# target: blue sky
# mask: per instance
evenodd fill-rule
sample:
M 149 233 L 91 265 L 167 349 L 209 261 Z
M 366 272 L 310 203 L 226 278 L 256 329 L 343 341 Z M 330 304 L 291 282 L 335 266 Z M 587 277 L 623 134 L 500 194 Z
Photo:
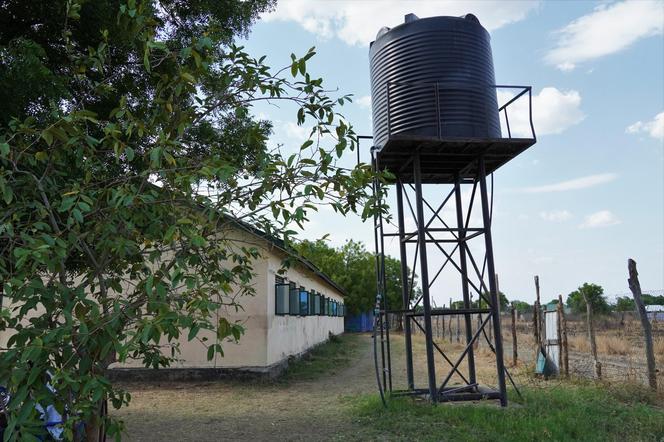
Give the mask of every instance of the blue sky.
M 286 0 L 256 24 L 244 45 L 256 57 L 267 53 L 267 62 L 275 68 L 289 64 L 290 53 L 301 54 L 314 45 L 318 53 L 309 63 L 309 71 L 324 78 L 327 86 L 355 96 L 355 102 L 344 107 L 343 112 L 359 134 L 371 134 L 368 45 L 381 26 L 397 26 L 410 11 L 421 17 L 474 13 L 491 34 L 497 84 L 533 85 L 535 126 L 539 143 L 497 171 L 493 231 L 496 264 L 501 289 L 512 299 L 534 300 L 533 275 L 539 274 L 544 302 L 560 294 L 567 294 L 586 281 L 602 285 L 609 296 L 627 292 L 627 258 L 636 259 L 643 289 L 664 289 L 664 2 L 638 0 L 631 2 L 576 2 L 410 1 L 320 1 Z M 315 239 L 329 232 L 332 245 L 339 245 L 351 238 L 372 245 L 372 228 L 355 217 L 345 219 L 326 209 L 314 215 L 301 237 Z M 297 147 L 306 139 L 307 130 L 295 125 L 294 109 L 260 104 L 255 112 L 276 122 L 273 142 Z M 436 304 L 441 305 L 458 292 L 449 274 L 433 291 Z M 387 244 L 388 251 L 397 256 L 396 244 Z M 364 144 L 363 158 L 368 161 L 368 144 Z M 344 160 L 351 165 L 352 156 Z

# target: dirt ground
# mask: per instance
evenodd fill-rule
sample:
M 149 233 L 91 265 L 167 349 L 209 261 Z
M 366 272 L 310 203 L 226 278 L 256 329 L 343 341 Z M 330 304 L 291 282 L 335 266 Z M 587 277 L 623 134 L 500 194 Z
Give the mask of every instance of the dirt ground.
M 341 367 L 329 367 L 326 373 L 309 380 L 291 378 L 284 382 L 258 383 L 223 381 L 211 383 L 145 384 L 126 384 L 125 388 L 132 393 L 131 405 L 113 413 L 125 421 L 128 433 L 122 440 L 135 441 L 162 441 L 166 440 L 189 441 L 248 440 L 355 440 L 361 432 L 352 416 L 351 400 L 359 395 L 377 393 L 371 338 L 368 334 L 349 335 L 350 342 L 355 348 L 350 362 Z M 403 337 L 397 335 L 392 337 L 393 385 L 395 389 L 406 387 Z M 423 340 L 417 335 L 414 342 L 414 366 L 416 387 L 426 388 L 426 361 Z M 489 348 L 480 348 L 477 353 L 478 378 L 489 384 L 495 382 L 495 370 Z M 463 347 L 459 344 L 438 342 L 454 361 Z M 440 382 L 449 367 L 438 358 L 438 378 Z M 450 383 L 455 384 L 459 378 L 453 376 Z
M 131 406 L 114 414 L 126 422 L 128 433 L 122 440 L 137 441 L 162 441 L 167 440 L 190 441 L 245 440 L 333 440 L 336 435 L 353 433 L 353 422 L 344 412 L 344 397 L 376 391 L 370 335 L 356 335 L 358 343 L 353 362 L 342 368 L 331 367 L 328 373 L 315 379 L 303 381 L 295 380 L 273 383 L 255 383 L 222 381 L 202 384 L 185 383 L 164 385 L 124 385 L 132 394 Z

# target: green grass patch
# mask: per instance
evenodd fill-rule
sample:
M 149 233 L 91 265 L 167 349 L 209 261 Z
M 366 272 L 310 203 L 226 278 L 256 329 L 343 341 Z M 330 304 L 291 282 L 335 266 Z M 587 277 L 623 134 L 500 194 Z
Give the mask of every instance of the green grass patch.
M 352 334 L 344 334 L 340 336 L 332 336 L 328 341 L 315 347 L 308 353 L 302 357 L 289 363 L 289 367 L 281 380 L 285 381 L 308 380 L 313 380 L 325 375 L 329 375 L 347 366 L 354 358 L 360 346 L 360 336 Z
M 396 440 L 416 440 L 493 441 L 499 440 L 520 441 L 552 440 L 559 441 L 575 440 L 584 441 L 660 441 L 664 439 L 664 410 L 646 403 L 626 400 L 600 386 L 567 384 L 545 389 L 530 388 L 522 391 L 523 399 L 513 396 L 509 407 L 502 409 L 493 402 L 474 404 L 444 404 L 433 406 L 426 402 L 405 398 L 391 398 L 386 409 L 377 396 L 361 396 L 351 400 L 351 412 L 355 421 L 367 434 L 357 435 L 360 439 L 365 438 Z

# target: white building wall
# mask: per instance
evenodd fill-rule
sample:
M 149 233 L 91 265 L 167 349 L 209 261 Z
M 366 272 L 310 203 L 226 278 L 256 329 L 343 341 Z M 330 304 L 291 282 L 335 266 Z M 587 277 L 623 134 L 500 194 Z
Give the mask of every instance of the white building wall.
M 283 257 L 271 252 L 268 262 L 268 278 L 270 282 L 268 289 L 268 312 L 267 316 L 268 326 L 268 332 L 267 337 L 268 345 L 267 364 L 271 365 L 291 356 L 301 354 L 310 348 L 327 340 L 330 333 L 337 335 L 344 332 L 344 317 L 275 315 L 275 277 L 280 268 Z M 343 303 L 343 298 L 340 292 L 328 284 L 311 271 L 300 265 L 289 268 L 286 277 L 290 281 L 295 282 L 297 286 L 304 286 L 307 291 L 314 290 L 319 293 L 338 302 Z
M 239 297 L 235 300 L 243 307 L 237 313 L 234 308 L 222 308 L 217 314 L 226 318 L 232 323 L 237 320 L 244 326 L 245 330 L 238 343 L 227 341 L 221 343 L 225 356 L 216 355 L 212 361 L 207 361 L 207 346 L 197 339 L 187 341 L 187 330 L 184 331 L 179 341 L 180 350 L 179 361 L 171 364 L 171 368 L 236 368 L 259 369 L 278 363 L 291 356 L 300 354 L 312 347 L 327 340 L 330 333 L 337 335 L 344 332 L 344 317 L 316 316 L 275 316 L 275 277 L 286 255 L 283 251 L 247 232 L 237 231 L 235 235 L 239 241 L 245 241 L 261 248 L 263 259 L 254 260 L 254 282 L 255 295 Z M 337 301 L 343 303 L 343 299 L 340 292 L 304 266 L 297 264 L 287 270 L 286 278 L 309 290 L 313 290 Z M 128 361 L 123 364 L 113 364 L 111 368 L 133 368 L 144 367 L 139 361 Z M 216 342 L 215 334 L 200 332 L 198 338 L 208 337 L 207 344 Z M 170 350 L 165 347 L 164 353 L 170 355 Z

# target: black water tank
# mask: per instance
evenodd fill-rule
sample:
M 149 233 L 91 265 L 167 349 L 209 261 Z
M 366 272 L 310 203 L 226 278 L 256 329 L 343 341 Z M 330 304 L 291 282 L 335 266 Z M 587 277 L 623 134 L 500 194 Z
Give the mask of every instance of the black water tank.
M 374 142 L 377 147 L 382 148 L 388 139 L 388 82 L 389 86 L 389 105 L 390 135 L 402 135 L 449 138 L 500 138 L 500 122 L 498 113 L 493 64 L 489 34 L 472 13 L 462 17 L 441 16 L 420 19 L 409 13 L 404 23 L 392 29 L 382 28 L 370 48 L 370 64 Z

